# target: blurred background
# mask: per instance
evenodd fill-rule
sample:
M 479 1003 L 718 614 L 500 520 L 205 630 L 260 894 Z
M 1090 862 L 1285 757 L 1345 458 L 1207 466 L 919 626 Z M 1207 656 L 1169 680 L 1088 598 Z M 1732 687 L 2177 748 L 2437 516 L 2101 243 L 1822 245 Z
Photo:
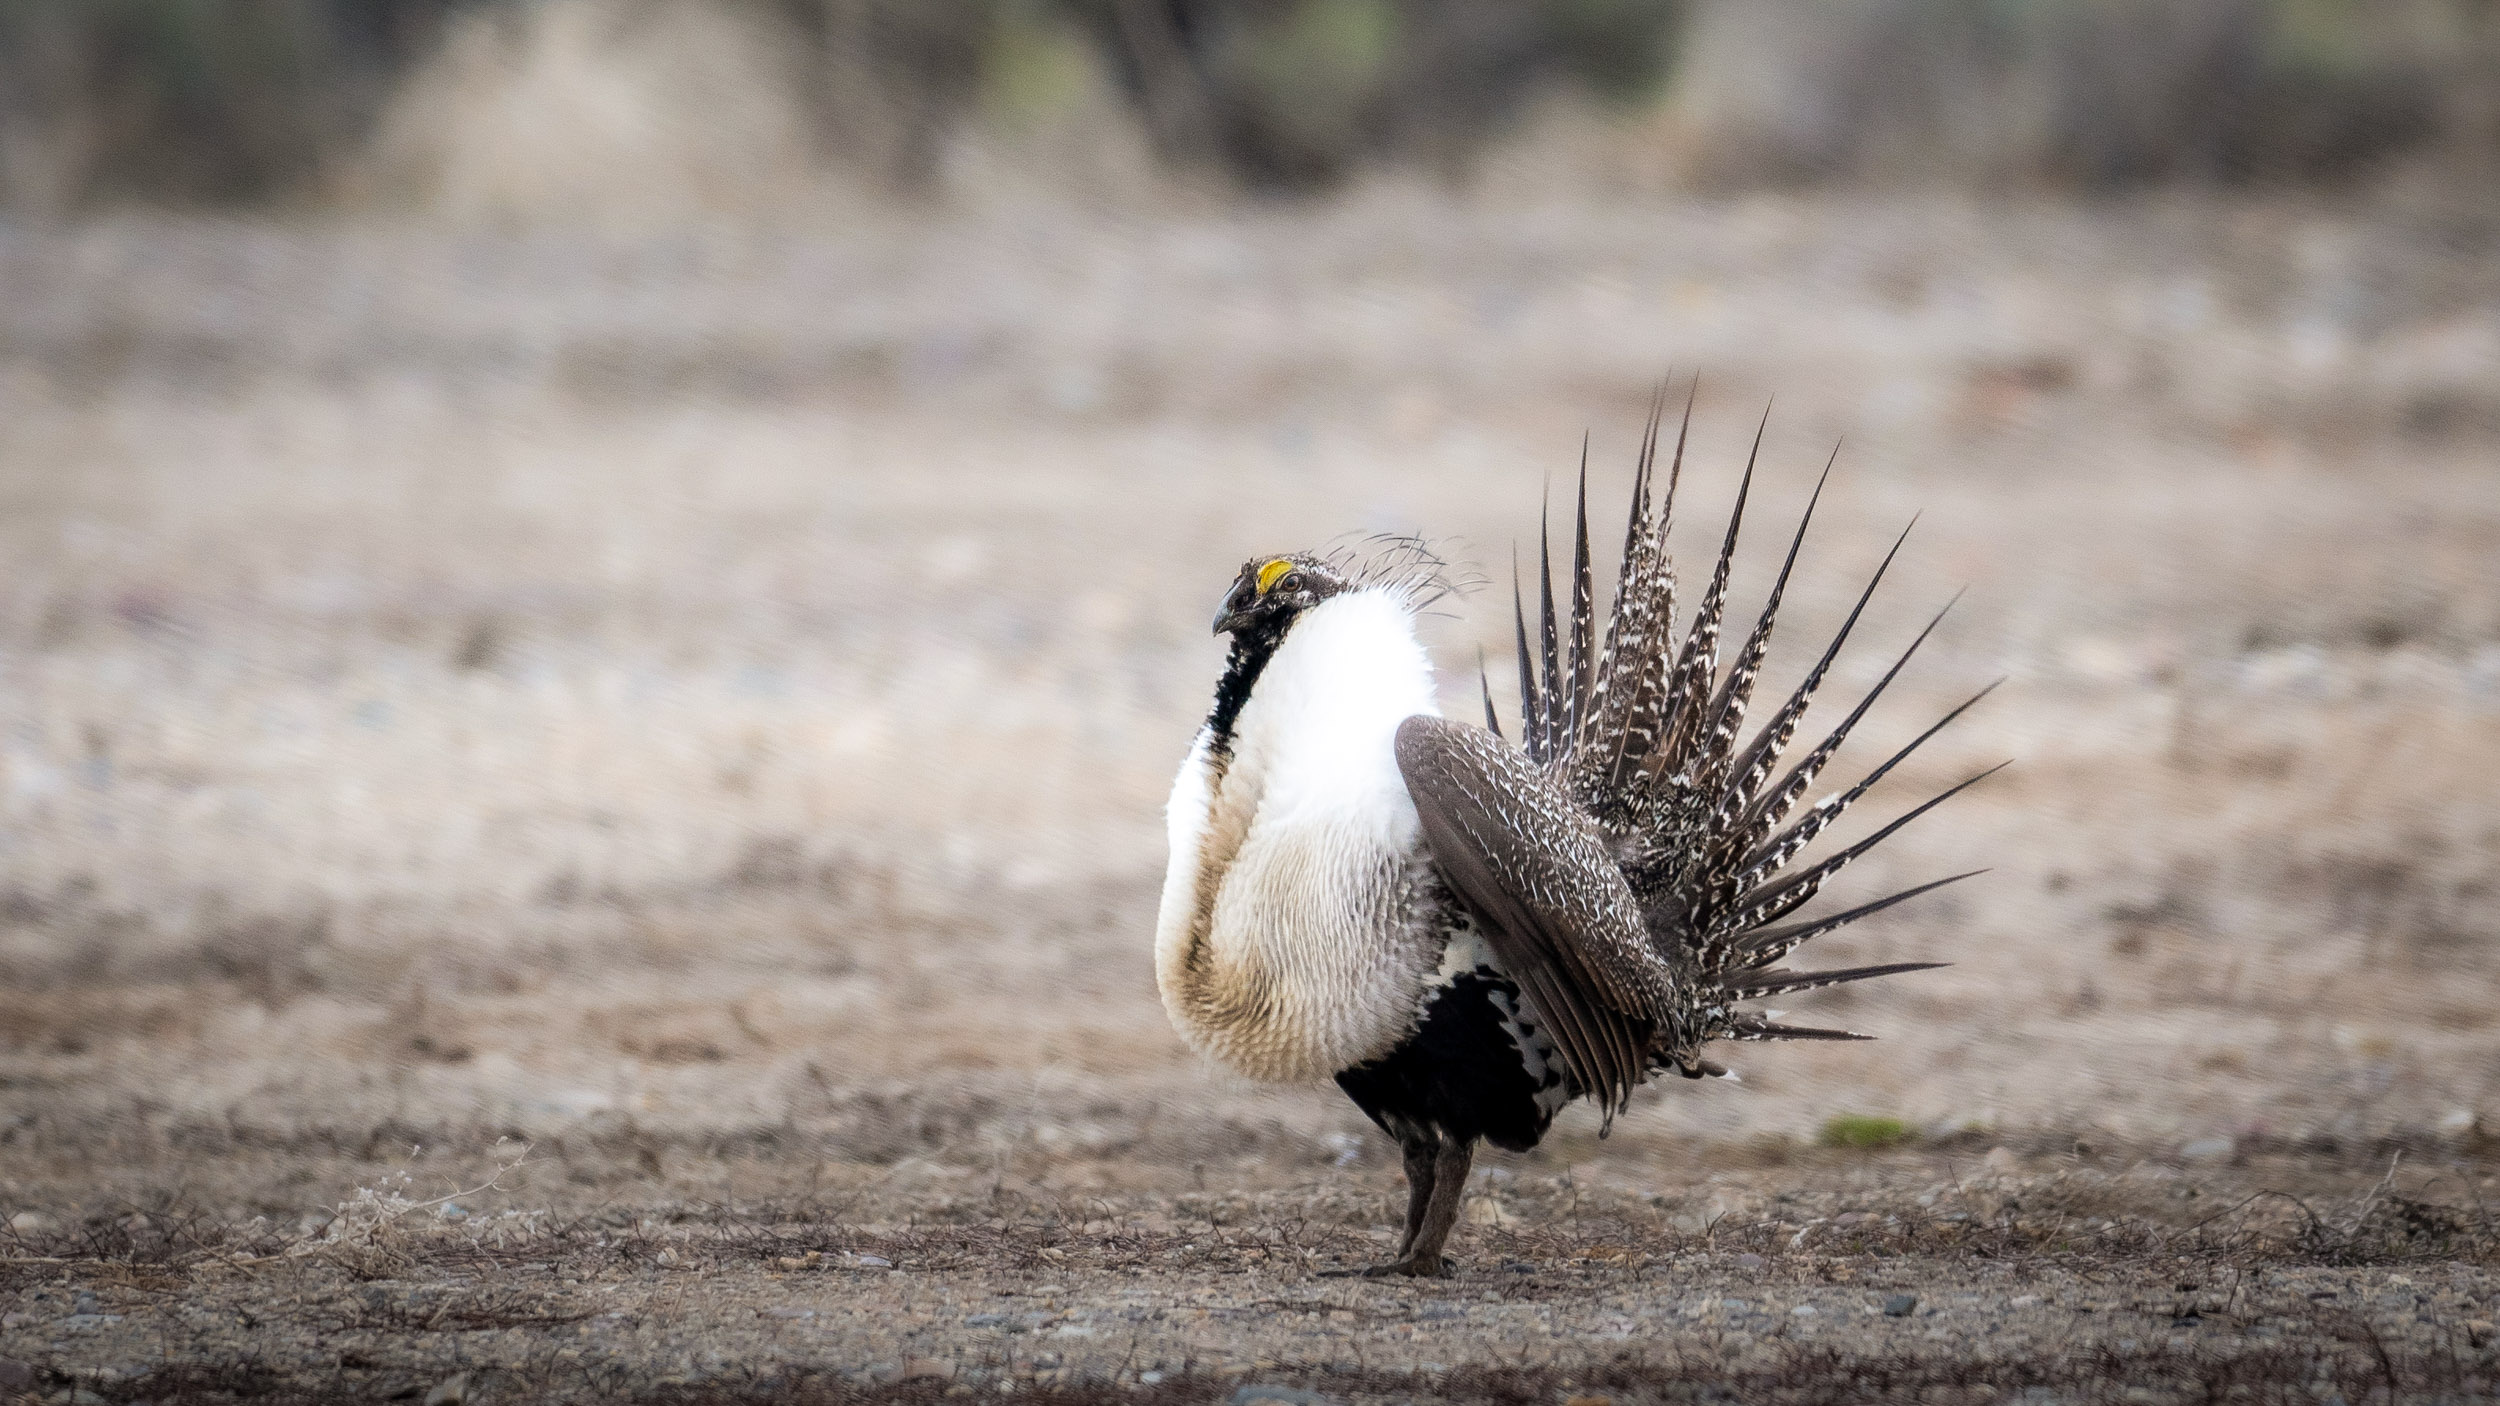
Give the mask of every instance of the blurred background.
M 591 1146 L 740 1148 L 841 1164 L 976 1164 L 1006 1148 L 1137 1166 L 1387 1159 L 1334 1091 L 1254 1090 L 1193 1061 L 1163 1023 L 1148 960 L 1165 791 L 1221 667 L 1204 622 L 1242 558 L 1382 529 L 1425 532 L 1494 578 L 1590 431 L 1602 514 L 1615 511 L 1653 387 L 1700 377 L 1682 551 L 1710 549 L 1758 415 L 1774 400 L 1740 598 L 1757 599 L 1816 470 L 1843 444 L 1771 676 L 1787 687 L 1902 523 L 1924 514 L 1842 680 L 1860 688 L 1953 590 L 1970 593 L 1846 755 L 1865 766 L 1991 678 L 2009 683 L 1877 793 L 1855 833 L 1979 765 L 2017 764 L 1851 871 L 1836 898 L 1981 865 L 1993 872 L 1831 939 L 1824 960 L 1946 959 L 1949 970 L 1800 999 L 1798 1016 L 1879 1033 L 1881 1045 L 1735 1050 L 1745 1084 L 1654 1089 L 1602 1149 L 1580 1114 L 1538 1159 L 1620 1165 L 1891 1138 L 2137 1145 L 2196 1160 L 2263 1150 L 2489 1150 L 2500 1105 L 2500 8 L 2486 0 L 12 0 L 0 12 L 0 1138 L 19 1157 L 395 1150 L 513 1135 Z M 1431 624 L 1459 708 L 1479 644 L 1507 678 L 1507 606 L 1486 591 Z

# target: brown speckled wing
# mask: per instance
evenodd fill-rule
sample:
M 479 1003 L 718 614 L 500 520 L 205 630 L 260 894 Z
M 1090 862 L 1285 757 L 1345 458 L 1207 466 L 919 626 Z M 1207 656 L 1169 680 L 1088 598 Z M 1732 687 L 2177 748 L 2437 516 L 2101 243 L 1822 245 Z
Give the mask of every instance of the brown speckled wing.
M 1477 918 L 1495 955 L 1553 1034 L 1576 1081 L 1610 1113 L 1621 1108 L 1647 1069 L 1652 1034 L 1675 993 L 1673 975 L 1646 946 L 1641 910 L 1591 819 L 1574 804 L 1563 786 L 1507 743 L 1485 730 L 1426 716 L 1408 718 L 1397 731 L 1396 756 L 1422 823 L 1422 833 L 1441 877 Z

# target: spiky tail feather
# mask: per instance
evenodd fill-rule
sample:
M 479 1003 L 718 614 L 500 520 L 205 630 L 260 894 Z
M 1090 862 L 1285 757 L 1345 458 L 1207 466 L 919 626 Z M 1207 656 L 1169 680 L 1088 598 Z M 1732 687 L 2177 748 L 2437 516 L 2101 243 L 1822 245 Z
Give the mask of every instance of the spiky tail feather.
M 1908 811 L 1867 838 L 1792 872 L 1808 847 L 1891 770 L 1995 687 L 1983 689 L 1851 785 L 1788 819 L 1851 732 L 1950 610 L 1948 601 L 1834 729 L 1773 781 L 1807 709 L 1908 535 L 1904 529 L 1803 681 L 1749 740 L 1739 742 L 1782 599 L 1831 468 L 1828 463 L 1792 536 L 1777 578 L 1753 627 L 1724 672 L 1719 653 L 1728 583 L 1763 433 L 1759 427 L 1705 593 L 1681 639 L 1675 634 L 1676 578 L 1665 544 L 1693 408 L 1688 395 L 1662 493 L 1653 493 L 1665 404 L 1654 401 L 1637 460 L 1620 571 L 1600 644 L 1589 540 L 1585 444 L 1576 499 L 1567 616 L 1557 610 L 1550 529 L 1540 526 L 1537 628 L 1532 637 L 1515 557 L 1514 620 L 1521 708 L 1520 745 L 1598 821 L 1648 919 L 1653 942 L 1684 949 L 1677 966 L 1696 972 L 1688 1020 L 1661 1024 L 1691 1032 L 1687 1047 L 1656 1051 L 1657 1062 L 1694 1074 L 1716 1071 L 1697 1052 L 1710 1039 L 1861 1039 L 1850 1032 L 1779 1025 L 1763 1013 L 1737 1009 L 1741 1001 L 1933 967 L 1934 963 L 1898 963 L 1819 972 L 1777 970 L 1774 965 L 1810 939 L 1982 871 L 1935 880 L 1817 919 L 1781 924 L 1841 869 L 1919 816 L 1998 769 L 1980 772 Z M 1499 730 L 1486 688 L 1487 723 Z

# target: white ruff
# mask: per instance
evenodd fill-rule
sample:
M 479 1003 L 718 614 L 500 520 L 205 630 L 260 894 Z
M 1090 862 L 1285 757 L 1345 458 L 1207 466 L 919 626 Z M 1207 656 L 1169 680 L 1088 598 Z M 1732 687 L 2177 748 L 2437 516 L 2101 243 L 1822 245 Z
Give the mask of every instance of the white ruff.
M 1281 1082 L 1317 1081 L 1386 1052 L 1412 1030 L 1423 986 L 1438 962 L 1440 937 L 1420 903 L 1426 880 L 1415 811 L 1394 757 L 1397 724 L 1416 714 L 1437 714 L 1431 668 L 1401 594 L 1376 588 L 1349 592 L 1313 607 L 1289 628 L 1237 717 L 1230 761 L 1218 775 L 1204 730 L 1178 773 L 1167 812 L 1171 852 L 1156 933 L 1157 976 L 1166 1011 L 1188 1044 L 1253 1078 Z

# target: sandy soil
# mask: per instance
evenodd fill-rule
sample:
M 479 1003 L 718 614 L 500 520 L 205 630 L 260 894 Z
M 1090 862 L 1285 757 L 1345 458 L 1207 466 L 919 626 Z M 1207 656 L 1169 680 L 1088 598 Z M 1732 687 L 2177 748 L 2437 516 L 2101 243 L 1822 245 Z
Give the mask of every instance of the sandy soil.
M 61 1253 L 0 1261 L 11 1303 L 0 1347 L 29 1379 L 103 1399 L 825 1400 L 1013 1395 L 1162 1400 L 1454 1399 L 2101 1401 L 2480 1399 L 2500 1380 L 2486 1177 L 2457 1169 L 2376 1177 L 2300 1157 L 2181 1169 L 2089 1154 L 1812 1155 L 1775 1167 L 1720 1156 L 1633 1171 L 1602 1159 L 1558 1173 L 1496 1167 L 1480 1178 L 1461 1263 L 1436 1282 L 1332 1277 L 1386 1251 L 1394 1175 L 1379 1158 L 1230 1157 L 1188 1168 L 1015 1155 L 994 1166 L 797 1164 L 787 1154 L 622 1156 L 567 1145 L 561 1153 L 507 1154 L 495 1182 L 432 1198 L 389 1180 L 315 1225 L 244 1222 L 187 1168 L 185 1194 L 138 1213 L 45 1225 L 29 1237 Z M 321 1153 L 271 1149 L 213 1167 L 241 1194 L 268 1196 L 266 1176 L 347 1171 Z
M 1386 187 L 1322 209 L 1122 220 L 1052 209 L 852 228 L 595 236 L 137 221 L 0 233 L 0 1210 L 15 1241 L 0 1286 L 1 1389 L 138 1398 L 425 1394 L 463 1370 L 472 1400 L 1033 1390 L 1207 1399 L 1263 1382 L 1342 1395 L 1989 1397 L 2473 1396 L 2491 1377 L 2488 1182 L 2500 1097 L 2490 859 L 2500 841 L 2500 220 L 2450 205 L 2160 202 L 2076 209 L 1845 197 L 1497 210 Z M 1379 528 L 1426 530 L 1495 576 L 1588 428 L 1604 494 L 1616 491 L 1656 379 L 1702 373 L 1685 551 L 1702 551 L 1766 398 L 1764 522 L 1792 515 L 1835 440 L 1847 440 L 1773 676 L 1787 680 L 1903 521 L 1924 514 L 1844 682 L 1861 687 L 1945 597 L 1969 593 L 1851 754 L 1867 762 L 1992 677 L 2006 686 L 1877 795 L 1894 807 L 2009 755 L 2017 765 L 1853 871 L 1849 894 L 1976 865 L 1990 875 L 1829 942 L 1824 961 L 1940 958 L 1951 969 L 1796 1003 L 1881 1045 L 1738 1050 L 1743 1085 L 1651 1090 L 1605 1142 L 1580 1118 L 1531 1158 L 1491 1158 L 1459 1281 L 1408 1289 L 1311 1277 L 1365 1254 L 1397 1191 L 1376 1139 L 1333 1091 L 1249 1089 L 1195 1064 L 1163 1025 L 1145 958 L 1164 788 L 1218 667 L 1206 610 L 1241 557 Z M 1455 706 L 1480 642 L 1502 678 L 1506 632 L 1488 592 L 1435 624 Z M 1841 1116 L 1897 1120 L 1909 1145 L 1877 1154 L 1824 1146 Z

